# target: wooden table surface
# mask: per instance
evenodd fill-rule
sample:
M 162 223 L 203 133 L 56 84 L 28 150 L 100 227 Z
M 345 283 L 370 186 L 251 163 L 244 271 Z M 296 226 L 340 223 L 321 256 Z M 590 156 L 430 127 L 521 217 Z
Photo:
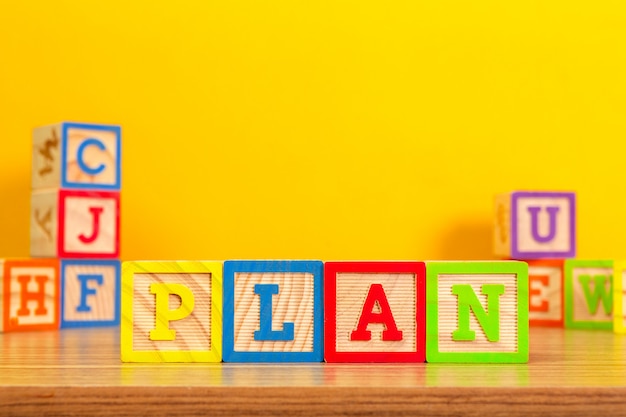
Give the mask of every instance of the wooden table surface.
M 119 328 L 0 334 L 0 415 L 182 415 L 333 415 L 481 415 L 497 416 L 534 415 L 626 415 L 626 337 L 605 331 L 591 331 L 530 328 L 530 363 L 505 365 L 453 364 L 126 364 L 119 361 Z

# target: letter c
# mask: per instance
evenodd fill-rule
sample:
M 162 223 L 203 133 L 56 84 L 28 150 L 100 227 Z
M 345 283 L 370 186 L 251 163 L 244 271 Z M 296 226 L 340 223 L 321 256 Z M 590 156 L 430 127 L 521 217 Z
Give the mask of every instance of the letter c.
M 100 173 L 105 169 L 105 165 L 101 164 L 96 167 L 91 167 L 86 164 L 84 160 L 84 153 L 86 149 L 91 146 L 95 146 L 102 151 L 106 150 L 105 144 L 101 141 L 97 139 L 93 138 L 89 138 L 82 142 L 78 148 L 77 153 L 77 161 L 79 166 L 81 170 L 90 175 L 96 175 Z

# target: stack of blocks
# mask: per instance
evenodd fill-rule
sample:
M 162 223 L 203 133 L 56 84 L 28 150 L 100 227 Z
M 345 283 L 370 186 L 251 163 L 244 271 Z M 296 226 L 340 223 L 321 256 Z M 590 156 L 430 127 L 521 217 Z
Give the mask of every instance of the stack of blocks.
M 120 324 L 120 285 L 119 236 L 121 130 L 119 126 L 65 123 L 33 129 L 33 142 L 30 251 L 33 259 L 7 259 L 2 261 L 2 331 L 37 330 L 48 330 L 60 328 L 111 325 Z
M 574 329 L 613 329 L 624 332 L 624 318 L 621 311 L 622 291 L 621 279 L 616 282 L 615 294 L 612 289 L 614 269 L 613 260 L 576 260 L 576 198 L 573 192 L 513 192 L 495 196 L 495 225 L 494 246 L 496 255 L 526 261 L 528 265 L 529 293 L 529 325 L 562 327 Z M 626 264 L 615 263 L 615 276 L 622 277 Z M 613 310 L 613 296 L 617 309 Z
M 528 288 L 526 263 L 515 261 L 454 262 L 331 262 L 295 261 L 147 261 L 125 262 L 122 267 L 121 358 L 126 362 L 320 362 L 519 362 L 528 362 Z

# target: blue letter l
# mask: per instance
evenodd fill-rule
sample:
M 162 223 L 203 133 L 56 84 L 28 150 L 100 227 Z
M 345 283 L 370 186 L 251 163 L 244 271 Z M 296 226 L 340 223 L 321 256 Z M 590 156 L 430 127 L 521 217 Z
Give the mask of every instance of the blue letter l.
M 283 323 L 283 331 L 272 330 L 272 294 L 279 294 L 279 286 L 276 284 L 255 284 L 254 289 L 255 294 L 258 294 L 260 299 L 260 330 L 254 331 L 254 341 L 287 341 L 294 340 L 294 323 L 288 322 Z

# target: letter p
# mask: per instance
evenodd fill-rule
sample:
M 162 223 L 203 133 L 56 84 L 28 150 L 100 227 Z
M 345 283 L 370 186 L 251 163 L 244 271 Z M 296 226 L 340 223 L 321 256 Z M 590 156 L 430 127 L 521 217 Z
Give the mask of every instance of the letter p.
M 194 310 L 194 293 L 186 286 L 181 284 L 165 283 L 154 283 L 150 285 L 150 292 L 155 295 L 155 328 L 150 331 L 150 340 L 161 341 L 171 341 L 175 340 L 176 334 L 176 330 L 170 330 L 169 326 L 169 322 L 183 319 L 189 315 Z M 180 299 L 180 305 L 175 309 L 170 309 L 169 304 L 170 295 L 177 295 Z

